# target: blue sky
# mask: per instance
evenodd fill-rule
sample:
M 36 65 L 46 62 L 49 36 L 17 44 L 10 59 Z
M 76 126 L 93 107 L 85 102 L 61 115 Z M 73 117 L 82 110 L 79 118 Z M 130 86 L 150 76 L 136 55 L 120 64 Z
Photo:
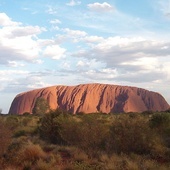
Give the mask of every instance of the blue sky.
M 143 0 L 139 1 L 131 0 L 108 0 L 104 1 L 98 0 L 61 0 L 38 0 L 34 1 L 26 0 L 0 0 L 0 99 L 0 107 L 3 111 L 3 113 L 7 113 L 14 97 L 21 92 L 53 85 L 75 85 L 85 83 L 102 83 L 115 84 L 140 87 L 160 93 L 164 96 L 166 100 L 170 103 L 169 87 L 170 81 L 170 6 L 170 0 Z

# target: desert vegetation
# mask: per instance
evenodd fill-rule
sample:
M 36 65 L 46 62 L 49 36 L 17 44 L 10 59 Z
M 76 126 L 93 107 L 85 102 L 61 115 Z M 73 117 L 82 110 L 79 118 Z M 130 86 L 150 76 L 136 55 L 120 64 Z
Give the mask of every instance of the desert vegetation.
M 114 113 L 107 114 L 97 113 L 85 114 L 81 113 L 74 115 L 59 109 L 50 111 L 47 113 L 39 113 L 40 109 L 33 114 L 26 113 L 22 115 L 0 115 L 0 167 L 4 170 L 76 170 L 146 170 L 166 170 L 170 169 L 170 111 L 162 112 L 127 113 L 113 114 Z

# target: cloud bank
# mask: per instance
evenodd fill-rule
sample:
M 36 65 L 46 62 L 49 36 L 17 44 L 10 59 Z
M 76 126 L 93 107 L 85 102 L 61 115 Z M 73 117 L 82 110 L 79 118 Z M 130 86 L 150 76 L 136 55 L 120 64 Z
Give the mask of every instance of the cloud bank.
M 169 20 L 166 15 L 168 15 L 168 7 L 169 1 L 159 1 L 155 3 L 151 0 L 152 5 L 149 9 L 153 8 L 154 14 L 161 20 L 157 21 L 153 16 L 147 20 L 147 16 L 141 17 L 140 10 L 133 15 L 134 10 L 127 13 L 128 8 L 123 8 L 122 3 L 119 7 L 119 0 L 115 3 L 110 1 L 102 2 L 70 0 L 68 1 L 53 2 L 39 5 L 37 1 L 31 6 L 24 6 L 23 3 L 21 8 L 24 17 L 29 16 L 25 22 L 15 18 L 5 12 L 0 13 L 0 94 L 11 94 L 15 95 L 20 92 L 36 88 L 40 88 L 46 86 L 58 84 L 65 84 L 70 85 L 84 83 L 90 83 L 94 82 L 116 84 L 142 87 L 151 90 L 160 92 L 170 101 L 167 91 L 169 90 L 170 78 L 170 51 L 169 30 Z M 33 7 L 37 2 L 39 9 Z M 38 12 L 33 14 L 33 10 Z

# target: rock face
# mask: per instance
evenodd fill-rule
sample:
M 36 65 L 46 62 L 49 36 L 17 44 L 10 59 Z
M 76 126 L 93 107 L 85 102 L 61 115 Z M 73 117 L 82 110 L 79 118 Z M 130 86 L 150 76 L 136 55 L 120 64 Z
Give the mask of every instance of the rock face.
M 34 90 L 19 94 L 15 97 L 10 107 L 9 114 L 22 114 L 26 112 L 32 113 L 36 99 L 41 97 L 46 99 L 52 109 L 60 108 L 71 112 L 75 114 L 79 112 L 89 113 L 96 112 L 110 113 L 111 112 L 115 113 L 126 112 L 141 112 L 150 110 L 151 111 L 162 111 L 166 110 L 170 108 L 170 106 L 160 94 L 143 89 L 134 87 L 122 86 L 103 84 L 82 84 L 84 85 L 70 86 L 55 86 L 39 89 Z

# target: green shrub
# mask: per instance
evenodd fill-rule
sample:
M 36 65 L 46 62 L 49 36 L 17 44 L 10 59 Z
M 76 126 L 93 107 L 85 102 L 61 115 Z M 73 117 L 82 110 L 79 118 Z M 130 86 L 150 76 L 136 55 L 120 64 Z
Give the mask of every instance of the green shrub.
M 60 110 L 55 110 L 57 111 L 51 111 L 50 113 L 46 114 L 40 119 L 40 123 L 39 130 L 40 136 L 41 138 L 46 140 L 54 144 L 64 144 L 64 140 L 62 138 L 60 134 L 61 122 L 57 120 L 64 115 L 65 117 L 65 118 L 70 115 L 64 113 L 64 112 Z
M 153 114 L 153 116 L 151 118 L 149 124 L 150 122 L 150 127 L 158 133 L 156 134 L 159 134 L 163 139 L 167 146 L 170 147 L 170 113 L 168 112 L 165 112 L 161 113 L 157 113 Z
M 12 115 L 11 117 L 11 115 L 6 118 L 6 123 L 8 126 L 8 128 L 9 126 L 11 130 L 15 130 L 20 124 L 18 116 L 16 116 Z
M 0 116 L 0 141 L 1 145 L 0 150 L 0 169 L 9 170 L 18 169 L 26 170 L 47 169 L 51 170 L 55 169 L 70 170 L 91 169 L 112 170 L 110 169 L 121 170 L 152 169 L 165 170 L 170 168 L 170 148 L 167 147 L 169 142 L 169 113 L 138 114 L 136 113 L 102 115 L 104 114 L 75 115 L 71 115 L 64 111 L 57 109 L 56 111 L 52 111 L 48 114 L 40 115 L 18 116 L 4 115 L 6 116 Z M 35 129 L 37 129 L 36 134 Z
M 20 130 L 19 130 L 14 133 L 14 137 L 26 136 L 26 131 L 22 129 Z
M 21 122 L 23 126 L 28 126 L 29 124 L 33 118 L 34 117 L 31 118 L 27 116 L 25 117 L 23 117 L 22 122 Z
M 0 150 L 0 157 L 1 159 L 3 155 L 6 154 L 8 147 L 10 144 L 12 140 L 12 133 L 10 128 L 4 121 L 0 120 L 0 145 L 1 143 Z
M 153 114 L 150 120 L 150 126 L 154 128 L 158 128 L 157 129 L 162 131 L 163 130 L 166 128 L 169 128 L 170 126 L 170 113 L 162 112 L 164 113 L 157 113 Z
M 104 150 L 105 150 L 105 145 L 108 134 L 108 126 L 102 123 L 97 118 L 99 117 L 96 115 L 86 115 L 84 116 L 83 116 L 81 121 L 76 121 L 70 118 L 71 119 L 69 119 L 61 125 L 60 133 L 63 139 L 67 144 L 75 146 L 84 150 L 90 156 L 98 156 L 98 154 Z
M 49 104 L 48 104 L 47 100 L 41 97 L 39 98 L 37 98 L 36 102 L 35 102 L 33 110 L 32 109 L 33 114 L 35 114 L 39 115 L 44 114 L 48 112 L 49 112 L 50 108 Z
M 62 139 L 67 145 L 71 145 L 75 146 L 79 143 L 80 143 L 82 139 L 81 136 L 82 138 L 81 132 L 82 127 L 80 122 L 78 122 L 72 118 L 70 117 L 62 121 L 61 120 L 60 121 L 61 117 L 60 115 L 60 119 L 58 119 L 58 122 L 60 125 L 59 133 Z
M 158 138 L 151 128 L 150 128 L 148 123 L 144 117 L 136 114 L 137 115 L 125 115 L 125 114 L 117 117 L 113 123 L 110 128 L 110 142 L 108 146 L 110 151 L 118 153 L 127 153 L 146 154 L 150 154 L 154 146 L 153 146 L 155 143 L 155 138 Z
M 32 113 L 28 112 L 25 112 L 24 111 L 23 116 L 28 116 Z

